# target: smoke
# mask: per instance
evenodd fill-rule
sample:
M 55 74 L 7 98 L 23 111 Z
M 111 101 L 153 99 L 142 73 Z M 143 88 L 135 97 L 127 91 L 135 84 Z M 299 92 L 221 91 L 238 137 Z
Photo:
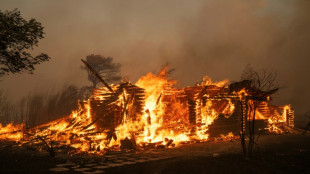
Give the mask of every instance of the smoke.
M 183 43 L 184 48 L 181 52 L 179 66 L 190 73 L 179 74 L 179 79 L 191 81 L 193 77 L 203 76 L 205 73 L 220 80 L 226 78 L 234 80 L 239 80 L 241 72 L 247 63 L 249 63 L 258 70 L 264 69 L 278 72 L 278 82 L 282 87 L 278 94 L 273 97 L 275 104 L 286 104 L 291 103 L 296 111 L 297 122 L 303 120 L 303 113 L 310 109 L 310 104 L 308 100 L 310 96 L 309 88 L 310 82 L 307 78 L 309 71 L 310 59 L 309 61 L 310 52 L 307 47 L 310 34 L 310 13 L 308 9 L 310 6 L 310 1 L 303 1 L 291 2 L 285 1 L 282 3 L 274 1 L 212 1 L 203 5 L 197 18 L 186 23 L 183 28 L 183 34 L 184 38 Z
M 309 73 L 310 52 L 307 43 L 310 39 L 310 16 L 309 12 L 310 2 L 306 0 L 294 1 L 284 0 L 258 0 L 248 1 L 240 0 L 232 1 L 228 0 L 182 1 L 177 0 L 163 1 L 75 1 L 24 1 L 4 0 L 0 2 L 1 10 L 19 9 L 25 18 L 36 18 L 45 27 L 46 37 L 39 42 L 39 48 L 35 49 L 34 53 L 46 52 L 53 60 L 37 67 L 34 75 L 25 74 L 8 76 L 2 79 L 1 88 L 9 91 L 11 98 L 18 98 L 24 95 L 29 91 L 50 88 L 61 88 L 63 84 L 88 85 L 86 73 L 79 69 L 81 64 L 80 60 L 90 54 L 97 54 L 114 57 L 115 61 L 122 64 L 122 75 L 127 77 L 134 82 L 141 76 L 150 71 L 157 73 L 164 64 L 169 63 L 176 70 L 174 76 L 179 82 L 179 87 L 192 85 L 206 75 L 216 80 L 230 79 L 237 82 L 244 67 L 249 63 L 258 70 L 263 69 L 278 71 L 278 83 L 284 86 L 273 99 L 276 104 L 292 104 L 299 120 L 303 119 L 302 114 L 310 109 L 310 105 L 308 101 L 310 83 L 307 77 Z

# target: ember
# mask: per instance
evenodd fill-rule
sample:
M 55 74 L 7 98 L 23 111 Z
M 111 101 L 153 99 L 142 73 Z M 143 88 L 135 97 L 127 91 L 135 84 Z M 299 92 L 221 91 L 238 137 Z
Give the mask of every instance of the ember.
M 202 82 L 193 86 L 180 89 L 174 87 L 177 81 L 167 79 L 167 67 L 163 67 L 159 74 L 149 73 L 141 78 L 134 84 L 127 81 L 117 85 L 106 85 L 98 89 L 94 89 L 92 97 L 86 101 L 80 102 L 79 109 L 68 116 L 30 129 L 24 129 L 23 125 L 14 125 L 10 124 L 4 127 L 0 126 L 0 139 L 19 141 L 19 145 L 36 145 L 45 147 L 50 151 L 61 148 L 66 149 L 70 152 L 104 153 L 107 149 L 112 150 L 125 150 L 172 147 L 188 142 L 205 141 L 214 138 L 230 139 L 239 134 L 240 130 L 245 130 L 244 112 L 252 116 L 254 112 L 247 109 L 255 99 L 251 94 L 252 88 L 251 84 L 246 81 L 229 84 L 228 80 L 214 82 L 208 77 L 203 78 Z M 268 132 L 281 133 L 288 128 L 294 126 L 294 111 L 290 105 L 282 106 L 269 105 L 270 93 L 262 103 L 258 106 L 256 111 L 257 129 Z

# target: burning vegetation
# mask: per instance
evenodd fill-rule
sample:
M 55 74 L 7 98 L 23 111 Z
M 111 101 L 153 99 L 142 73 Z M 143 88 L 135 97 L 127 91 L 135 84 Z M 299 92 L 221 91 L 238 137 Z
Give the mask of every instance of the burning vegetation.
M 201 83 L 180 89 L 174 87 L 176 81 L 167 79 L 168 68 L 164 67 L 159 74 L 149 73 L 139 79 L 135 84 L 125 81 L 117 85 L 109 85 L 98 75 L 97 77 L 104 83 L 104 87 L 93 90 L 92 96 L 86 101 L 79 101 L 79 108 L 70 115 L 48 123 L 31 128 L 26 128 L 22 125 L 15 125 L 9 124 L 3 128 L 0 124 L 0 139 L 17 141 L 20 146 L 36 146 L 47 149 L 52 154 L 57 150 L 62 150 L 71 153 L 104 153 L 109 150 L 124 150 L 172 147 L 191 142 L 207 141 L 215 138 L 228 139 L 240 136 L 241 132 L 247 132 L 247 126 L 255 112 L 256 133 L 281 133 L 288 130 L 294 126 L 294 111 L 290 105 L 282 106 L 276 106 L 269 104 L 270 96 L 277 91 L 259 91 L 247 80 L 230 84 L 228 80 L 214 82 L 208 77 L 204 77 Z M 251 109 L 257 99 L 254 92 L 263 96 L 255 110 Z

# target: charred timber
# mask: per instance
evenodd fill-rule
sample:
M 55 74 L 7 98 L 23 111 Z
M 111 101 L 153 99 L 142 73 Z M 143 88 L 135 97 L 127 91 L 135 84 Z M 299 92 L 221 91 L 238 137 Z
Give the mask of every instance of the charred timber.
M 104 84 L 109 90 L 109 91 L 114 92 L 112 88 L 103 80 L 100 76 L 87 62 L 82 59 L 80 60 L 85 64 L 87 68 L 89 68 L 90 71 Z

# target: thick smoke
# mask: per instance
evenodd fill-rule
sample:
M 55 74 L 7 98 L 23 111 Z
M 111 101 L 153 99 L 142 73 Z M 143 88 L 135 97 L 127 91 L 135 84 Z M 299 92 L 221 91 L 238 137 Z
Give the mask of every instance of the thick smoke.
M 256 70 L 264 69 L 277 71 L 279 84 L 284 86 L 274 98 L 275 104 L 286 104 L 291 103 L 295 109 L 298 120 L 303 120 L 303 113 L 310 109 L 310 105 L 308 101 L 310 97 L 310 83 L 308 79 L 310 62 L 309 58 L 310 52 L 308 44 L 310 37 L 310 2 L 306 0 L 295 1 L 271 0 L 260 0 L 248 1 L 240 0 L 232 1 L 228 0 L 182 1 L 177 0 L 167 1 L 51 1 L 24 1 L 4 0 L 0 2 L 1 10 L 11 10 L 17 7 L 25 18 L 35 18 L 45 26 L 46 37 L 39 43 L 39 47 L 34 52 L 45 52 L 51 56 L 52 60 L 37 67 L 34 75 L 12 75 L 2 78 L 1 88 L 8 91 L 11 97 L 15 100 L 31 91 L 41 89 L 59 88 L 65 84 L 75 84 L 81 86 L 88 83 L 85 72 L 79 69 L 81 64 L 80 59 L 90 54 L 99 54 L 114 57 L 115 61 L 122 64 L 122 75 L 127 77 L 134 82 L 141 76 L 150 71 L 157 72 L 163 64 L 168 62 L 176 70 L 174 76 L 179 82 L 179 87 L 192 85 L 206 75 L 216 80 L 230 79 L 237 82 L 243 69 L 249 62 Z

